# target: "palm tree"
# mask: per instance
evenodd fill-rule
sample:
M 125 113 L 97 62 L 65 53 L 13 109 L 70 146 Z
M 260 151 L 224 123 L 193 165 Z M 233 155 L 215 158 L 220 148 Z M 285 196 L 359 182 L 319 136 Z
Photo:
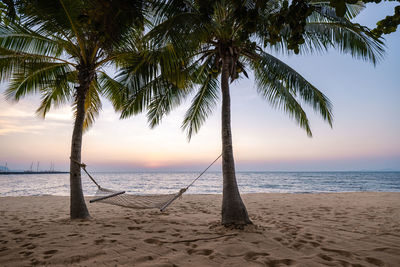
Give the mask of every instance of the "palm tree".
M 52 1 L 39 0 L 35 1 L 18 1 L 16 7 L 21 23 L 0 24 L 0 64 L 1 82 L 9 81 L 6 95 L 8 99 L 17 101 L 29 93 L 41 93 L 41 104 L 36 113 L 44 117 L 51 108 L 68 102 L 72 104 L 75 118 L 71 145 L 70 180 L 70 215 L 72 219 L 89 217 L 82 190 L 80 165 L 76 162 L 81 162 L 82 134 L 94 121 L 101 109 L 101 101 L 100 96 L 110 99 L 114 104 L 118 104 L 120 92 L 116 91 L 122 87 L 116 86 L 115 80 L 105 73 L 105 67 L 121 65 L 133 52 L 137 51 L 135 46 L 140 37 L 143 30 L 144 17 L 143 12 L 145 6 L 144 1 L 137 0 L 133 1 L 127 0 L 110 1 L 104 0 L 88 1 L 74 0 L 62 0 Z
M 154 127 L 159 123 L 162 117 L 189 95 L 195 94 L 190 107 L 185 115 L 182 126 L 189 138 L 198 131 L 206 119 L 212 112 L 222 94 L 221 134 L 222 138 L 222 166 L 223 178 L 222 225 L 245 225 L 251 223 L 245 206 L 240 196 L 236 180 L 232 141 L 230 102 L 230 83 L 242 76 L 248 77 L 247 70 L 252 70 L 254 74 L 258 93 L 275 107 L 283 109 L 311 136 L 312 134 L 308 118 L 300 103 L 307 103 L 332 126 L 332 105 L 325 95 L 293 69 L 272 55 L 270 51 L 276 50 L 280 52 L 289 53 L 293 50 L 303 54 L 326 51 L 332 47 L 344 53 L 349 53 L 354 57 L 370 61 L 375 64 L 383 54 L 382 42 L 374 37 L 367 28 L 349 21 L 361 11 L 362 5 L 348 5 L 345 17 L 338 17 L 333 9 L 321 1 L 311 1 L 314 12 L 307 17 L 304 34 L 296 37 L 289 25 L 284 26 L 279 34 L 269 31 L 271 24 L 279 20 L 279 12 L 285 8 L 285 1 L 222 1 L 169 1 L 159 8 L 158 24 L 149 34 L 158 44 L 171 45 L 178 51 L 182 51 L 182 71 L 190 81 L 185 84 L 185 89 L 172 88 L 168 89 L 140 91 L 133 94 L 126 100 L 123 108 L 122 117 L 127 117 L 146 108 L 150 126 Z M 121 82 L 129 84 L 128 70 L 124 70 L 125 75 Z M 298 47 L 290 42 L 297 38 Z M 141 108 L 137 109 L 137 103 L 141 103 Z

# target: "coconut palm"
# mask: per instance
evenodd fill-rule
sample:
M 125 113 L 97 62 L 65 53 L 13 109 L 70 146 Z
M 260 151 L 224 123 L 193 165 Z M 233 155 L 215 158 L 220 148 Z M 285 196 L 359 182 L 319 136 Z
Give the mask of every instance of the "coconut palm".
M 374 37 L 368 29 L 350 21 L 363 7 L 359 5 L 348 5 L 345 17 L 338 17 L 333 9 L 321 1 L 309 1 L 313 6 L 313 13 L 308 16 L 304 34 L 296 37 L 289 25 L 285 25 L 279 34 L 269 31 L 271 24 L 280 19 L 278 15 L 285 7 L 285 1 L 222 1 L 169 1 L 160 6 L 157 26 L 149 33 L 159 45 L 173 44 L 174 49 L 182 51 L 182 70 L 191 82 L 187 82 L 184 90 L 175 88 L 158 90 L 142 90 L 131 95 L 123 107 L 122 117 L 127 117 L 146 108 L 150 126 L 154 127 L 167 114 L 187 97 L 193 95 L 192 103 L 185 115 L 182 126 L 189 138 L 198 131 L 217 104 L 222 95 L 222 164 L 223 182 L 222 225 L 245 225 L 251 223 L 245 206 L 240 196 L 236 179 L 232 143 L 230 101 L 230 83 L 240 77 L 248 77 L 247 71 L 251 70 L 254 74 L 257 90 L 261 97 L 277 108 L 284 109 L 311 137 L 312 133 L 307 115 L 300 103 L 309 104 L 332 127 L 332 105 L 325 95 L 292 68 L 271 54 L 275 50 L 279 52 L 290 53 L 292 48 L 297 53 L 303 54 L 326 51 L 330 48 L 335 48 L 344 53 L 349 53 L 354 57 L 370 61 L 375 64 L 383 54 L 382 42 Z M 129 84 L 129 70 L 124 70 L 121 82 Z M 291 46 L 290 42 L 295 36 L 300 46 Z M 139 109 L 137 103 L 141 103 Z
M 21 23 L 0 24 L 0 64 L 1 82 L 8 81 L 6 95 L 8 99 L 17 101 L 28 94 L 39 93 L 41 97 L 41 104 L 37 110 L 37 114 L 44 117 L 51 108 L 67 103 L 72 103 L 75 119 L 72 138 L 70 159 L 70 218 L 85 218 L 89 216 L 82 191 L 80 170 L 82 139 L 83 131 L 92 125 L 101 108 L 101 96 L 110 99 L 114 104 L 118 104 L 118 91 L 121 87 L 116 86 L 116 82 L 104 71 L 106 67 L 121 64 L 137 50 L 137 44 L 140 39 L 144 21 L 143 11 L 144 7 L 144 1 L 120 0 L 116 1 L 98 0 L 94 1 L 68 0 L 47 1 L 43 0 L 35 1 L 17 1 L 16 9 Z

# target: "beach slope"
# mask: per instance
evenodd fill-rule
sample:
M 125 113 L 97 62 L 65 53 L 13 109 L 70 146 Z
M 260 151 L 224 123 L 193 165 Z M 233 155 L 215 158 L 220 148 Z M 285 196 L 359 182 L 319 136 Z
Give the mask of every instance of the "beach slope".
M 400 193 L 365 193 L 301 194 L 246 194 L 242 196 L 254 225 L 241 230 L 225 229 L 219 225 L 221 199 L 221 195 L 186 195 L 175 203 L 164 213 L 154 210 L 136 210 L 103 204 L 88 204 L 92 218 L 86 221 L 69 221 L 69 197 L 44 196 L 20 197 L 0 197 L 0 266 L 19 266 L 40 265 L 63 266 L 67 265 L 80 266 L 325 266 L 400 266 Z

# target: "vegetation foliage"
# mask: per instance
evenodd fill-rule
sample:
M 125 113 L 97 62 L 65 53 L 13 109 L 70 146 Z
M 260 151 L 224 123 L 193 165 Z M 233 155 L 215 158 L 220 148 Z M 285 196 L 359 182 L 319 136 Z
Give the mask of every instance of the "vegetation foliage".
M 105 72 L 106 67 L 123 65 L 130 56 L 138 52 L 136 46 L 140 41 L 145 21 L 143 13 L 145 6 L 144 1 L 120 0 L 116 1 L 98 0 L 94 1 L 68 0 L 48 1 L 44 0 L 26 1 L 13 1 L 14 6 L 8 5 L 10 10 L 17 10 L 0 23 L 0 63 L 1 81 L 9 81 L 5 94 L 8 99 L 17 101 L 28 94 L 37 93 L 41 94 L 41 104 L 37 110 L 38 114 L 44 117 L 53 106 L 57 106 L 67 103 L 71 103 L 75 114 L 75 120 L 71 148 L 70 186 L 71 190 L 71 218 L 84 218 L 89 216 L 82 194 L 80 166 L 74 161 L 81 161 L 82 131 L 92 125 L 101 109 L 101 96 L 110 99 L 113 103 L 117 103 L 119 92 L 112 89 L 112 84 L 116 81 Z
M 177 77 L 164 81 L 172 86 L 141 88 L 137 91 L 129 91 L 122 107 L 122 116 L 126 117 L 147 110 L 148 121 L 152 127 L 160 123 L 161 119 L 186 98 L 193 96 L 191 104 L 184 117 L 182 127 L 187 133 L 189 139 L 197 132 L 222 99 L 222 152 L 223 186 L 222 224 L 251 224 L 237 188 L 234 166 L 230 120 L 230 107 L 229 84 L 241 78 L 248 78 L 249 70 L 254 74 L 257 90 L 260 96 L 274 106 L 287 112 L 311 136 L 311 127 L 303 105 L 308 104 L 332 126 L 332 105 L 326 96 L 297 72 L 276 57 L 271 52 L 295 53 L 308 54 L 318 52 L 326 52 L 330 47 L 375 64 L 381 59 L 383 52 L 383 43 L 367 28 L 349 21 L 362 10 L 363 5 L 359 4 L 347 5 L 344 16 L 338 16 L 328 1 L 311 2 L 306 5 L 291 6 L 285 1 L 188 1 L 172 0 L 159 3 L 155 10 L 156 15 L 153 28 L 146 36 L 154 47 L 171 47 L 179 60 L 168 60 L 168 62 L 181 66 L 181 83 L 169 83 Z M 138 83 L 138 77 L 133 68 L 122 68 L 119 82 L 127 87 Z
M 330 1 L 272 0 L 268 1 L 256 0 L 237 1 L 219 0 L 156 0 L 152 1 L 128 0 L 58 0 L 54 1 L 38 0 L 8 0 L 0 2 L 0 64 L 1 82 L 8 81 L 7 99 L 17 101 L 28 94 L 39 93 L 42 101 L 36 113 L 44 117 L 52 107 L 68 103 L 72 104 L 75 116 L 75 121 L 71 147 L 71 159 L 81 161 L 82 131 L 92 125 L 100 111 L 102 97 L 109 99 L 124 118 L 146 110 L 151 128 L 158 125 L 163 117 L 189 97 L 193 96 L 191 104 L 184 117 L 182 125 L 189 139 L 197 132 L 221 100 L 223 104 L 222 125 L 224 195 L 221 221 L 225 224 L 251 224 L 237 188 L 234 166 L 230 124 L 230 108 L 229 83 L 249 76 L 249 71 L 254 74 L 258 94 L 275 107 L 285 110 L 311 137 L 311 126 L 302 105 L 309 104 L 328 124 L 332 125 L 332 105 L 325 95 L 296 71 L 273 55 L 274 52 L 304 54 L 329 51 L 330 47 L 359 59 L 376 63 L 382 58 L 383 52 L 382 34 L 393 32 L 399 23 L 399 6 L 395 10 L 395 14 L 380 21 L 374 31 L 350 21 L 365 7 L 362 3 L 351 0 Z M 85 218 L 89 216 L 83 198 L 79 165 L 71 160 L 71 218 Z M 116 69 L 116 75 L 111 77 L 106 68 Z

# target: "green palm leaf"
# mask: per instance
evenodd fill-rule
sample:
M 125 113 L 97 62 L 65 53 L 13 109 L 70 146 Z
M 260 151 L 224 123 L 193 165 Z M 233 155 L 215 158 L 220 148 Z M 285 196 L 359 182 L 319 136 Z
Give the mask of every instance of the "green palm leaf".
M 148 105 L 147 110 L 147 116 L 150 127 L 153 128 L 159 124 L 164 116 L 168 115 L 172 109 L 181 104 L 181 103 L 188 95 L 189 91 L 175 86 L 171 83 L 167 82 L 164 80 L 161 85 L 156 85 L 158 89 L 157 88 L 157 93 L 153 95 Z
M 306 103 L 310 104 L 316 112 L 317 112 L 332 126 L 333 117 L 332 114 L 332 106 L 328 98 L 293 69 L 278 59 L 266 53 L 263 53 L 255 57 L 259 59 L 252 64 L 255 71 L 255 75 L 258 91 L 262 93 L 263 96 L 274 103 L 274 96 L 278 97 L 279 101 L 277 103 L 282 107 L 282 101 L 286 99 L 289 101 L 288 106 L 284 106 L 286 111 L 294 117 L 307 132 L 311 136 L 311 132 L 308 125 L 308 121 L 305 116 L 304 111 L 295 102 L 295 98 L 300 98 Z
M 98 116 L 102 108 L 102 105 L 99 93 L 99 85 L 96 79 L 91 83 L 85 100 L 85 118 L 83 126 L 83 130 L 86 131 L 93 125 L 95 120 Z
M 186 130 L 188 139 L 190 140 L 193 134 L 197 133 L 204 122 L 205 122 L 209 115 L 211 115 L 213 110 L 217 104 L 219 99 L 219 91 L 218 81 L 210 75 L 203 82 L 197 93 L 194 97 L 191 105 L 185 114 L 182 126 L 183 129 Z
M 112 102 L 113 106 L 117 110 L 121 109 L 121 106 L 123 102 L 123 98 L 125 97 L 127 90 L 127 88 L 122 84 L 102 71 L 98 74 L 97 80 L 99 84 L 99 90 L 100 94 Z
M 30 29 L 25 28 L 19 25 L 11 24 L 7 26 L 0 24 L 0 47 L 6 50 L 14 51 L 12 52 L 16 53 L 33 54 L 44 56 L 54 57 L 57 58 L 61 56 L 64 51 L 63 42 L 56 41 L 48 38 Z
M 277 81 L 273 75 L 269 79 L 256 74 L 257 90 L 260 95 L 268 101 L 273 107 L 282 109 L 298 122 L 300 127 L 306 130 L 308 136 L 312 137 L 312 133 L 308 118 L 305 112 L 293 93 L 288 90 L 283 83 L 278 80 Z
M 72 97 L 71 92 L 73 91 L 74 81 L 76 81 L 77 72 L 73 71 L 62 76 L 57 76 L 57 79 L 52 82 L 48 87 L 41 89 L 41 103 L 39 107 L 36 112 L 39 116 L 44 118 L 49 110 L 53 107 L 57 107 L 67 103 L 71 101 Z
M 71 71 L 68 64 L 63 63 L 41 62 L 39 63 L 27 64 L 23 69 L 23 71 L 14 74 L 7 89 L 5 93 L 8 99 L 12 99 L 18 101 L 22 97 L 30 93 L 40 92 L 42 90 L 51 86 L 56 87 L 68 87 L 68 85 L 62 83 L 58 84 L 58 82 L 61 82 L 65 76 L 67 76 Z
M 318 39 L 319 42 L 323 43 L 325 48 L 331 47 L 335 48 L 341 52 L 351 54 L 351 56 L 358 59 L 362 59 L 367 61 L 371 61 L 374 65 L 382 59 L 383 55 L 383 46 L 381 41 L 374 38 L 370 38 L 370 33 L 367 29 L 362 29 L 357 25 L 352 25 L 330 22 L 311 22 L 306 25 L 306 41 Z

